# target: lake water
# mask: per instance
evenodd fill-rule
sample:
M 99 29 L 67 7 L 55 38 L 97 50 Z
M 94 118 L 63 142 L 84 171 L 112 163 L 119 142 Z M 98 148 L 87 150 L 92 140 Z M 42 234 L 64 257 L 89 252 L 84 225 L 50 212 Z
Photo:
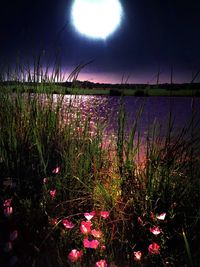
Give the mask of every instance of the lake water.
M 65 95 L 63 103 L 67 106 L 70 102 L 76 108 L 80 109 L 84 116 L 90 116 L 92 124 L 100 117 L 102 122 L 105 122 L 107 126 L 107 132 L 114 132 L 117 130 L 118 120 L 118 116 L 121 104 L 119 103 L 123 103 L 124 108 L 126 115 L 127 126 L 126 128 L 127 132 L 132 126 L 139 110 L 143 105 L 143 111 L 138 124 L 138 132 L 139 130 L 142 137 L 147 133 L 148 129 L 152 127 L 153 123 L 156 121 L 161 130 L 161 134 L 165 134 L 169 124 L 169 115 L 171 112 L 171 117 L 174 122 L 174 131 L 180 130 L 190 122 L 193 114 L 195 114 L 195 123 L 200 117 L 200 98 L 193 99 L 189 97 L 149 97 L 145 98 L 141 97 L 128 96 L 123 98 L 116 96 L 75 96 Z M 58 95 L 54 95 L 54 101 L 58 102 Z

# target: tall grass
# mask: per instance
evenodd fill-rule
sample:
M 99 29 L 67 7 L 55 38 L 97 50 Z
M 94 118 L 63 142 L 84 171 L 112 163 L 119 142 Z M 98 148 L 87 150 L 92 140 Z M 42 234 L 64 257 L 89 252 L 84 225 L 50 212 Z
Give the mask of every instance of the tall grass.
M 67 259 L 67 255 L 71 249 L 83 247 L 79 229 L 80 223 L 84 218 L 83 213 L 95 210 L 98 214 L 102 211 L 109 211 L 111 216 L 106 220 L 96 216 L 92 225 L 103 231 L 103 237 L 102 244 L 106 244 L 106 251 L 84 249 L 84 256 L 79 266 L 94 266 L 95 262 L 103 257 L 119 266 L 137 266 L 141 264 L 145 266 L 182 266 L 188 262 L 188 256 L 191 266 L 198 266 L 198 260 L 200 253 L 198 249 L 200 218 L 199 198 L 200 194 L 199 148 L 198 125 L 195 125 L 195 113 L 191 121 L 178 133 L 173 131 L 173 117 L 169 116 L 168 131 L 164 137 L 160 134 L 159 126 L 156 122 L 150 126 L 146 137 L 142 139 L 138 129 L 138 123 L 144 106 L 139 109 L 131 130 L 127 132 L 127 123 L 122 100 L 118 120 L 118 128 L 115 139 L 110 140 L 110 145 L 105 146 L 104 141 L 105 126 L 98 117 L 92 124 L 90 114 L 84 117 L 76 102 L 80 97 L 73 97 L 69 103 L 64 102 L 64 95 L 57 95 L 56 102 L 54 92 L 45 94 L 46 86 L 51 87 L 46 81 L 55 81 L 61 77 L 60 68 L 57 62 L 50 77 L 48 73 L 49 66 L 44 70 L 41 66 L 41 59 L 35 60 L 33 74 L 28 66 L 28 76 L 23 73 L 27 71 L 18 65 L 12 74 L 9 69 L 6 77 L 14 77 L 16 90 L 14 94 L 2 84 L 0 90 L 0 144 L 1 202 L 8 198 L 13 198 L 14 211 L 12 217 L 1 219 L 1 225 L 8 224 L 11 229 L 17 228 L 20 234 L 19 238 L 11 254 L 17 253 L 19 260 L 19 266 L 72 266 Z M 31 86 L 38 88 L 38 94 L 26 93 L 26 84 L 23 77 L 29 77 Z M 153 242 L 159 243 L 161 248 L 157 256 L 148 252 L 148 246 Z M 77 226 L 67 231 L 63 229 L 62 220 L 68 218 Z M 159 236 L 154 236 L 149 229 L 156 225 L 163 230 Z M 134 260 L 133 252 L 138 250 L 142 251 L 142 258 L 140 262 Z M 168 215 L 163 222 L 157 219 L 158 215 L 164 212 Z M 24 86 L 24 93 L 21 93 L 21 86 Z M 56 223 L 52 224 L 52 219 L 56 219 Z M 55 196 L 50 195 L 56 190 Z M 74 71 L 75 79 L 78 73 Z

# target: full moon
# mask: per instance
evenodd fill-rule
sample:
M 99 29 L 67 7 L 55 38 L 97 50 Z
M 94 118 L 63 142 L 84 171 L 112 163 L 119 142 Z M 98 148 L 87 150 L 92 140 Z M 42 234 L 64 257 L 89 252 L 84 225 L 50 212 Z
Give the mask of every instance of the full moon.
M 118 0 L 75 0 L 72 6 L 71 16 L 73 24 L 78 32 L 88 37 L 96 39 L 105 39 L 112 33 L 117 29 L 120 24 L 122 16 L 122 6 Z

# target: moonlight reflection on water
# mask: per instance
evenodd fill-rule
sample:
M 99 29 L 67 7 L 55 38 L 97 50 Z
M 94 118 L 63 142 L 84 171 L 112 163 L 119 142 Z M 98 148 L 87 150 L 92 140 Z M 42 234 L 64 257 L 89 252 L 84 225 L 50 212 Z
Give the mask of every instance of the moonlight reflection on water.
M 94 123 L 99 119 L 101 123 L 105 124 L 106 130 L 116 132 L 118 128 L 118 116 L 120 108 L 120 103 L 123 102 L 123 106 L 126 114 L 126 131 L 130 130 L 137 116 L 139 110 L 143 105 L 143 111 L 141 117 L 138 122 L 138 129 L 142 136 L 151 128 L 155 121 L 160 125 L 162 134 L 165 134 L 168 126 L 169 117 L 170 111 L 172 119 L 174 122 L 174 130 L 179 130 L 189 123 L 194 113 L 196 114 L 196 119 L 200 119 L 200 98 L 193 99 L 189 97 L 150 97 L 146 98 L 129 96 L 122 99 L 116 96 L 85 96 L 65 95 L 63 99 L 63 106 L 67 115 L 70 109 L 72 113 L 80 111 L 83 117 L 89 117 L 92 123 Z M 55 94 L 53 100 L 56 103 L 61 96 Z
M 85 122 L 89 125 L 89 132 L 91 136 L 96 135 L 97 131 L 96 130 L 101 128 L 103 135 L 103 141 L 102 145 L 106 147 L 111 144 L 112 149 L 113 144 L 111 140 L 117 140 L 117 138 L 119 127 L 119 119 L 120 107 L 123 106 L 125 113 L 125 125 L 124 132 L 127 136 L 132 128 L 137 117 L 138 112 L 143 106 L 143 110 L 140 118 L 138 119 L 134 141 L 136 145 L 139 139 L 140 145 L 140 156 L 145 151 L 146 137 L 151 138 L 152 129 L 156 122 L 159 138 L 166 137 L 169 129 L 169 119 L 171 116 L 171 124 L 173 121 L 173 132 L 175 139 L 177 133 L 179 134 L 184 127 L 188 127 L 194 113 L 193 126 L 200 118 L 200 98 L 193 99 L 188 97 L 150 97 L 146 98 L 142 97 L 135 97 L 131 96 L 127 97 L 108 96 L 70 95 L 61 95 L 55 94 L 50 97 L 44 94 L 38 96 L 43 106 L 49 104 L 56 110 L 59 105 L 59 115 L 61 119 L 61 128 L 63 123 L 68 125 L 74 127 L 75 132 L 84 132 Z M 184 138 L 190 139 L 192 127 L 191 127 L 186 132 Z M 197 132 L 200 125 L 194 130 Z
M 125 128 L 125 132 L 128 133 L 132 127 L 137 117 L 138 112 L 142 106 L 143 110 L 137 124 L 137 133 L 139 133 L 141 138 L 146 138 L 148 131 L 150 133 L 155 121 L 159 129 L 161 136 L 165 136 L 169 126 L 169 115 L 171 112 L 171 122 L 173 122 L 173 130 L 174 132 L 182 130 L 184 126 L 188 126 L 194 113 L 195 115 L 195 122 L 200 119 L 200 98 L 193 99 L 189 97 L 150 97 L 146 98 L 142 97 L 127 96 L 122 98 L 117 96 L 96 96 L 82 95 L 84 96 L 76 95 L 60 95 L 54 94 L 52 100 L 55 107 L 62 102 L 61 114 L 62 112 L 62 118 L 66 123 L 70 123 L 70 119 L 79 116 L 83 124 L 86 119 L 90 121 L 90 126 L 94 129 L 97 122 L 101 124 L 104 129 L 104 136 L 117 136 L 118 126 L 118 121 L 121 103 L 124 109 L 126 115 L 125 118 L 126 123 Z M 47 104 L 49 100 L 47 95 L 40 95 L 40 99 L 42 102 Z

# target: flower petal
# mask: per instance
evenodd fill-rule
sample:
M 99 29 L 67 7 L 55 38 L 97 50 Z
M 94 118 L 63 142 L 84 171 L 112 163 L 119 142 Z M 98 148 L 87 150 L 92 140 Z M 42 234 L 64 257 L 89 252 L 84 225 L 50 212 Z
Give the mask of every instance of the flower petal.
M 97 262 L 96 261 L 95 267 L 107 267 L 107 262 L 105 260 L 101 260 Z
M 161 229 L 159 227 L 155 226 L 150 228 L 150 232 L 154 234 L 155 235 L 159 235 L 161 233 Z
M 66 219 L 63 219 L 62 222 L 63 226 L 67 229 L 72 229 L 75 225 L 70 221 Z
M 3 204 L 4 207 L 10 207 L 12 202 L 12 199 L 6 199 Z
M 160 251 L 160 245 L 157 244 L 157 243 L 153 243 L 149 245 L 148 250 L 151 254 L 159 254 L 160 253 L 159 249 Z
M 88 234 L 91 232 L 91 221 L 82 221 L 81 224 L 80 229 L 82 233 L 87 235 Z
M 50 195 L 52 199 L 55 198 L 56 193 L 56 189 L 52 190 L 50 190 Z
M 83 250 L 79 251 L 75 249 L 73 249 L 68 255 L 68 259 L 72 262 L 77 262 L 82 256 L 83 255 L 82 251 Z
M 142 255 L 141 251 L 134 251 L 134 257 L 135 261 L 140 261 L 142 256 Z
M 52 172 L 54 174 L 56 174 L 60 172 L 60 167 L 59 166 L 55 168 Z
M 101 238 L 102 236 L 102 232 L 100 230 L 96 230 L 94 228 L 91 232 L 92 235 L 96 238 Z
M 98 240 L 94 240 L 90 241 L 86 238 L 83 240 L 83 244 L 85 248 L 88 248 L 97 249 L 97 248 L 99 245 L 99 241 Z
M 100 214 L 104 219 L 107 219 L 109 217 L 110 213 L 107 211 L 101 211 Z
M 84 213 L 85 218 L 88 220 L 90 220 L 95 216 L 96 212 L 94 211 L 93 211 L 89 213 Z
M 165 220 L 166 214 L 167 213 L 162 213 L 159 215 L 155 217 L 160 220 Z

